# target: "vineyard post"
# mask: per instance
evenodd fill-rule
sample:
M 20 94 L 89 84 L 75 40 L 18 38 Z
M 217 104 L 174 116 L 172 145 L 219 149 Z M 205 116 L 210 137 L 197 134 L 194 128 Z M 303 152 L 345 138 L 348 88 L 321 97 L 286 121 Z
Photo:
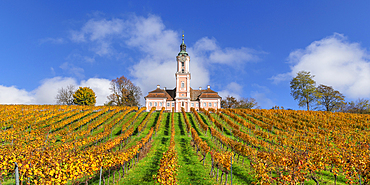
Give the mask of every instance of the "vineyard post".
M 360 174 L 358 174 L 359 178 L 359 181 L 360 185 L 361 185 L 361 178 Z
M 231 185 L 232 185 L 232 156 L 233 158 L 232 154 L 230 157 L 231 159 L 230 166 L 231 164 L 230 177 L 231 181 Z
M 124 178 L 125 172 L 124 164 L 122 164 L 122 178 Z
M 15 161 L 15 177 L 16 185 L 19 185 L 19 172 L 18 165 Z
M 100 172 L 100 176 L 99 185 L 101 185 L 102 175 L 102 167 L 101 165 Z

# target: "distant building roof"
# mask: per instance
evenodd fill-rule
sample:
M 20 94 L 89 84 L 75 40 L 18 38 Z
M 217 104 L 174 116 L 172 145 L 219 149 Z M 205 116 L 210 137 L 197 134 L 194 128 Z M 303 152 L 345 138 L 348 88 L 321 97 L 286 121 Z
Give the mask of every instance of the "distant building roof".
M 144 97 L 145 99 L 148 98 L 166 98 L 167 101 L 171 101 L 175 100 L 176 96 L 176 88 L 172 89 L 174 90 L 170 90 L 166 89 L 166 90 L 163 89 L 158 88 L 148 93 L 148 95 Z M 221 98 L 218 94 L 218 93 L 214 91 L 209 88 L 204 90 L 195 90 L 191 88 L 190 89 L 190 100 L 192 101 L 196 101 L 205 98 Z
M 169 94 L 177 94 L 173 92 L 175 91 L 173 90 L 165 90 L 158 88 L 148 93 L 148 95 L 144 97 L 145 99 L 148 98 L 165 98 L 170 101 L 174 99 L 174 97 Z
M 204 90 L 193 90 L 191 87 L 190 90 L 191 101 L 195 101 L 203 98 L 221 98 L 218 94 L 218 93 L 214 91 L 209 88 Z

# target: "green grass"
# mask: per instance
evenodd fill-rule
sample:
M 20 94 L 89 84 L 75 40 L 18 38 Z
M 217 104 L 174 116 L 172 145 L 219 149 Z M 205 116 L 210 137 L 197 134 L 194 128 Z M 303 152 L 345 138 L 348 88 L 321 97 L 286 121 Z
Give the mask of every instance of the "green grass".
M 242 156 L 239 161 L 240 162 L 234 162 L 232 166 L 233 168 L 233 184 L 239 184 L 241 185 L 246 184 L 250 184 L 257 180 L 253 177 L 253 173 L 249 166 L 249 161 L 247 160 L 244 161 L 244 164 L 242 164 Z M 208 146 L 210 146 L 211 150 L 213 149 L 216 151 L 220 151 L 220 149 L 212 140 L 211 135 L 208 131 L 207 135 L 199 135 L 203 140 L 207 142 Z M 206 161 L 208 161 L 209 165 L 209 172 L 211 168 L 211 158 L 209 154 Z M 197 113 L 204 117 L 207 116 L 201 113 Z M 230 183 L 230 174 L 228 178 L 228 183 Z M 204 119 L 208 122 L 210 120 L 206 119 Z M 212 178 L 215 180 L 216 176 Z M 221 173 L 222 172 L 219 172 L 219 177 Z M 229 136 L 232 137 L 234 136 Z M 219 180 L 218 183 L 220 182 Z
M 175 148 L 178 154 L 178 166 L 179 164 L 178 173 L 178 184 L 182 184 L 186 185 L 193 184 L 214 184 L 215 182 L 211 179 L 209 175 L 210 169 L 204 167 L 198 156 L 195 151 L 190 145 L 191 137 L 189 137 L 185 127 L 185 123 L 183 117 L 181 113 L 175 113 L 174 117 L 175 123 Z
M 146 157 L 139 161 L 136 166 L 133 167 L 120 182 L 120 184 L 131 184 L 135 185 L 144 184 L 155 184 L 153 177 L 153 175 L 157 174 L 158 168 L 159 170 L 160 161 L 164 152 L 168 149 L 170 137 L 170 113 L 163 113 L 161 122 L 160 129 L 156 136 L 153 137 L 153 142 L 151 143 L 152 147 Z M 151 118 L 153 118 L 148 122 L 148 126 L 149 125 L 155 126 L 156 117 L 158 116 L 158 112 L 157 114 L 152 114 Z M 149 128 L 147 125 L 147 129 L 149 132 Z M 142 135 L 144 136 L 144 131 Z

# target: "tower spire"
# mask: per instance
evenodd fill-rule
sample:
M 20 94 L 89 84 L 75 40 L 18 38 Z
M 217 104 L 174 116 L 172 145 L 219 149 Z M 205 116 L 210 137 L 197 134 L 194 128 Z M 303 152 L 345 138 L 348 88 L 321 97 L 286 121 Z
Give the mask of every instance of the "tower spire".
M 184 33 L 183 31 L 182 38 L 182 42 L 180 46 L 180 53 L 177 55 L 186 55 L 187 57 L 188 53 L 186 51 L 186 46 L 184 42 Z
M 184 32 L 183 30 L 182 39 L 182 44 L 184 44 L 185 46 L 184 41 Z

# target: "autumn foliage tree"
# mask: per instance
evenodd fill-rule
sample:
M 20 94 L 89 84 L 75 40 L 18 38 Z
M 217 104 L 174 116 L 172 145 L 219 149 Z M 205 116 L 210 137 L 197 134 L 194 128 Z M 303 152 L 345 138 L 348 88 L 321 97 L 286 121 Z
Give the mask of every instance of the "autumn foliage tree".
M 336 111 L 340 109 L 345 102 L 343 101 L 345 100 L 344 97 L 346 97 L 339 92 L 340 91 L 335 90 L 330 86 L 322 85 L 322 84 L 317 87 L 317 91 L 319 95 L 318 98 L 317 103 L 320 109 L 321 106 L 323 110 L 328 111 Z
M 96 101 L 96 97 L 94 92 L 91 88 L 87 87 L 79 87 L 79 89 L 73 94 L 74 102 L 75 104 L 80 105 L 95 105 Z
M 311 75 L 310 72 L 302 71 L 301 71 L 297 73 L 297 76 L 292 79 L 290 83 L 291 93 L 292 97 L 293 96 L 294 100 L 296 100 L 300 103 L 298 103 L 299 107 L 306 107 L 308 111 L 309 109 L 310 111 L 310 105 L 316 101 L 318 96 L 317 90 L 316 86 L 315 88 L 316 83 L 313 79 L 314 75 Z
M 107 105 L 128 106 L 138 106 L 140 105 L 139 101 L 142 94 L 141 90 L 139 86 L 135 86 L 130 80 L 123 76 L 119 78 L 113 79 L 111 82 L 111 86 L 110 90 L 113 92 L 107 97 L 109 101 Z

